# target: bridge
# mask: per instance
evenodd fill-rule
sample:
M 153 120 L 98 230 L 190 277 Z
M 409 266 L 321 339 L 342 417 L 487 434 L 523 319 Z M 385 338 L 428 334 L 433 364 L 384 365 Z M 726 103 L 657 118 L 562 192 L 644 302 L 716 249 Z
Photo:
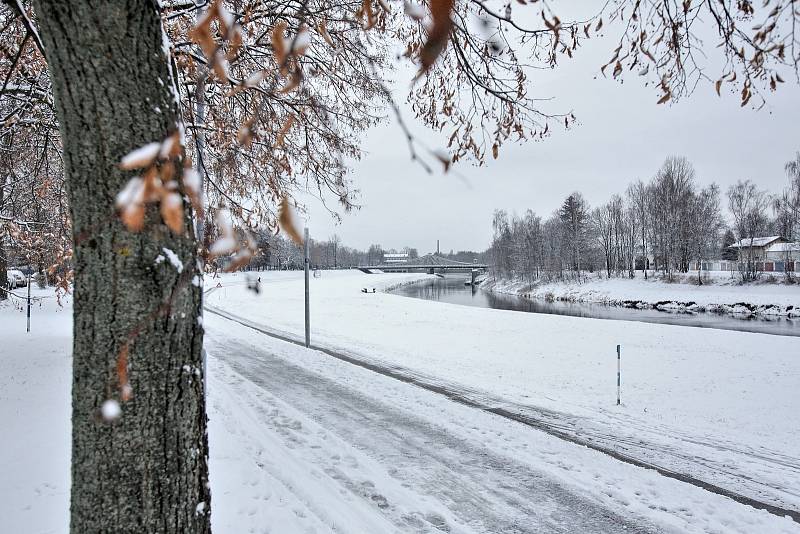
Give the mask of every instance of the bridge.
M 450 272 L 469 272 L 476 270 L 484 272 L 488 269 L 488 265 L 476 263 L 461 262 L 444 258 L 434 254 L 429 254 L 421 257 L 404 261 L 386 262 L 380 264 L 363 266 L 359 266 L 358 269 L 366 273 L 372 273 L 373 271 L 392 272 L 426 272 L 430 274 Z

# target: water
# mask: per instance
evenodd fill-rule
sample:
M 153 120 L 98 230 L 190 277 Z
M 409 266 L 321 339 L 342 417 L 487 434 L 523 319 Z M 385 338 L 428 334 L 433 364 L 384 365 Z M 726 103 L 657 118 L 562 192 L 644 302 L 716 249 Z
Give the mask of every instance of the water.
M 455 304 L 487 308 L 591 318 L 634 321 L 695 327 L 753 332 L 789 336 L 800 336 L 800 318 L 791 319 L 783 317 L 744 317 L 704 312 L 697 313 L 685 312 L 672 312 L 649 309 L 644 310 L 587 303 L 551 302 L 523 298 L 518 296 L 493 293 L 464 285 L 465 275 L 450 275 L 443 278 L 438 278 L 400 287 L 392 292 L 400 295 Z

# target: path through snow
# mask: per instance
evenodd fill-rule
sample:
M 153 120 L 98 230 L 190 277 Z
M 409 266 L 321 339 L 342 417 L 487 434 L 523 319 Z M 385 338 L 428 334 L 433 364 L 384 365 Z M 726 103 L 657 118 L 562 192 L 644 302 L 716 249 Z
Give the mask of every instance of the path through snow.
M 210 376 L 210 395 L 223 421 L 211 419 L 211 449 L 218 450 L 232 439 L 243 441 L 250 457 L 256 457 L 264 480 L 277 480 L 304 504 L 293 520 L 304 526 L 339 532 L 645 532 L 798 532 L 800 525 L 751 508 L 552 437 L 519 424 L 453 402 L 441 396 L 264 335 L 211 314 L 206 318 Z M 219 470 L 212 457 L 212 486 L 219 489 Z M 217 521 L 234 524 L 238 516 L 218 517 Z M 253 509 L 265 499 L 255 490 Z

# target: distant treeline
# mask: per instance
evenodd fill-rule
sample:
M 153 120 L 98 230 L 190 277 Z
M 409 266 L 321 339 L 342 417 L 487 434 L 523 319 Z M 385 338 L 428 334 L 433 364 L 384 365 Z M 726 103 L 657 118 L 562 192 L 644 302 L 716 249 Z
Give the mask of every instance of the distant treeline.
M 737 259 L 736 251 L 727 247 L 738 240 L 769 235 L 779 235 L 791 240 L 800 238 L 800 152 L 795 159 L 785 165 L 790 184 L 783 192 L 774 195 L 762 190 L 749 180 L 741 181 L 730 187 L 722 200 L 719 187 L 713 183 L 705 187 L 697 186 L 694 166 L 684 157 L 669 157 L 649 182 L 637 181 L 629 185 L 624 194 L 614 194 L 606 204 L 591 208 L 579 191 L 568 195 L 559 208 L 545 220 L 530 209 L 522 215 L 510 215 L 504 210 L 496 210 L 492 221 L 494 233 L 489 259 L 499 276 L 531 279 L 580 278 L 585 272 L 604 270 L 608 276 L 634 276 L 635 270 L 657 270 L 670 279 L 675 272 L 687 272 L 699 262 L 711 259 Z M 756 262 L 746 261 L 743 277 L 750 280 L 755 274 Z M 723 214 L 721 204 L 727 204 L 727 219 Z
M 411 259 L 421 256 L 416 248 L 404 247 L 400 249 L 390 248 L 385 249 L 379 244 L 370 245 L 365 251 L 344 245 L 340 237 L 335 234 L 324 240 L 309 239 L 309 254 L 312 267 L 326 269 L 350 268 L 365 265 L 381 264 L 385 253 L 407 253 Z M 268 231 L 259 231 L 255 233 L 259 254 L 248 264 L 247 269 L 303 269 L 303 248 L 280 235 L 276 235 Z M 486 263 L 488 252 L 459 251 L 455 253 L 452 249 L 449 253 L 440 253 L 440 257 L 471 263 L 476 259 L 481 263 Z

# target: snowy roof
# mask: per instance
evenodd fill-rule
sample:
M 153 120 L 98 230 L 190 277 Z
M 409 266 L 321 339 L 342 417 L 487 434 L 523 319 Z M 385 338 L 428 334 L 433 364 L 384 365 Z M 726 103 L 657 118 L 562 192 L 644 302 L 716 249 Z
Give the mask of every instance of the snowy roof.
M 787 242 L 785 243 L 777 243 L 773 244 L 767 248 L 767 252 L 779 252 L 796 251 L 800 251 L 800 242 Z
M 769 245 L 777 240 L 782 239 L 781 236 L 771 236 L 767 237 L 761 237 L 749 238 L 745 238 L 739 241 L 732 244 L 729 248 L 739 248 L 760 247 L 764 247 Z

